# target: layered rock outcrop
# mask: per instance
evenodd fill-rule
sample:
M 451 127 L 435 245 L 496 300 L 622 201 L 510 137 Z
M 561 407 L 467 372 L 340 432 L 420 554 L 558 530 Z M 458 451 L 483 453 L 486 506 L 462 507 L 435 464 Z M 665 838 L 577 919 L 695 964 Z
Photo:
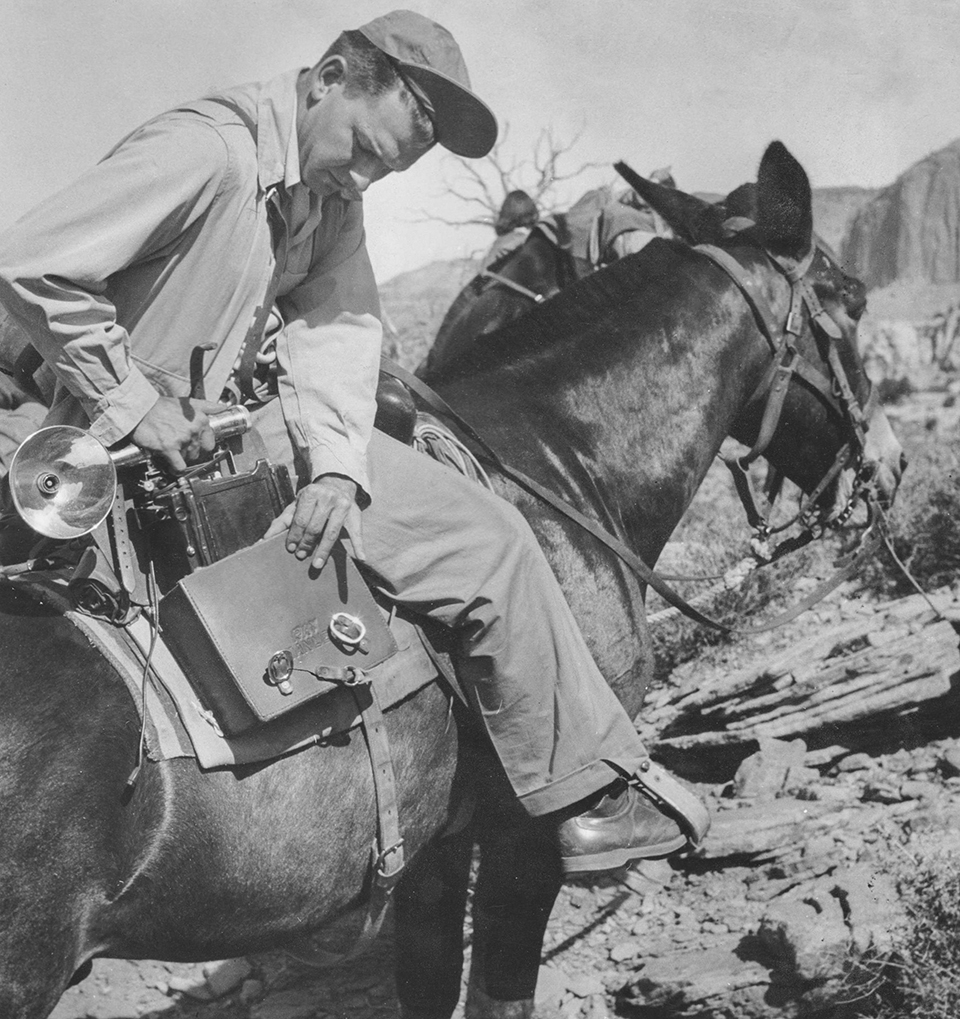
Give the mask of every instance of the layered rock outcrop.
M 880 192 L 858 212 L 850 226 L 842 250 L 844 263 L 872 289 L 883 287 L 897 280 L 942 284 L 960 281 L 960 143 L 960 139 L 914 164 L 892 184 Z

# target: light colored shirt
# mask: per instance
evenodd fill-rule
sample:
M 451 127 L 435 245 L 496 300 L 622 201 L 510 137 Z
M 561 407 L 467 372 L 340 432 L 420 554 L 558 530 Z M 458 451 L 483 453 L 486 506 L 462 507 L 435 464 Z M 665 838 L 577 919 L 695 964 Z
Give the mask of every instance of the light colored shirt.
M 367 493 L 366 448 L 373 426 L 382 332 L 376 287 L 365 246 L 361 203 L 334 195 L 321 200 L 301 183 L 296 125 L 296 70 L 270 81 L 242 86 L 169 111 L 139 127 L 68 188 L 40 204 L 0 236 L 0 302 L 17 321 L 57 376 L 58 385 L 47 423 L 77 423 L 108 445 L 128 436 L 160 396 L 189 396 L 198 345 L 214 345 L 202 360 L 204 388 L 209 399 L 217 398 L 227 381 L 276 268 L 280 275 L 276 305 L 284 323 L 276 338 L 278 394 L 291 440 L 306 458 L 313 478 L 326 473 L 346 474 Z M 266 209 L 269 194 L 275 191 L 289 240 L 275 244 Z M 284 264 L 276 266 L 277 251 L 287 249 Z
M 30 397 L 7 375 L 0 373 L 0 476 L 6 473 L 13 456 L 19 446 L 26 438 L 40 427 L 46 412 L 43 405 Z
M 519 247 L 525 242 L 531 231 L 531 227 L 517 227 L 502 235 L 497 236 L 481 262 L 481 269 L 487 269 L 509 252 Z

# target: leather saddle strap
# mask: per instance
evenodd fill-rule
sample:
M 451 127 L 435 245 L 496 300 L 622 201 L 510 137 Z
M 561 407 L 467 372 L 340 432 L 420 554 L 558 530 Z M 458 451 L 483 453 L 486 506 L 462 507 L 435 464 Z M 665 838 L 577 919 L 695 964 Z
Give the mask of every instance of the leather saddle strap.
M 786 345 L 785 330 L 780 327 L 769 303 L 755 280 L 746 275 L 740 263 L 726 251 L 713 245 L 701 244 L 692 249 L 706 257 L 723 270 L 739 289 L 753 312 L 756 323 L 770 345 L 774 358 L 771 372 L 758 388 L 755 399 L 769 386 L 782 361 Z M 790 311 L 788 315 L 788 332 L 792 333 L 799 328 L 799 303 L 806 303 L 813 319 L 834 340 L 838 338 L 838 328 L 822 308 L 812 287 L 803 281 L 795 282 L 790 278 L 805 265 L 809 265 L 809 256 L 800 267 L 788 272 L 774 260 L 774 264 L 786 276 L 792 287 Z M 846 416 L 837 404 L 830 381 L 826 376 L 800 356 L 793 356 L 791 363 L 791 378 L 800 379 L 822 398 L 828 407 L 844 421 Z
M 301 962 L 318 969 L 332 968 L 357 957 L 368 949 L 381 930 L 392 892 L 404 869 L 403 839 L 400 834 L 395 771 L 381 706 L 375 683 L 350 686 L 360 712 L 363 731 L 371 761 L 377 816 L 377 836 L 373 850 L 370 898 L 363 926 L 353 946 L 343 954 L 317 948 L 308 941 L 286 951 Z
M 699 244 L 692 249 L 711 261 L 727 275 L 741 291 L 753 313 L 758 327 L 770 345 L 772 353 L 776 355 L 780 353 L 783 341 L 783 331 L 779 325 L 769 302 L 755 279 L 745 273 L 743 268 L 733 256 L 723 249 L 711 244 Z
M 469 423 L 464 420 L 444 399 L 414 375 L 388 359 L 381 357 L 381 370 L 401 380 L 433 409 L 455 423 L 478 446 L 493 465 L 502 475 L 538 497 L 584 529 L 617 555 L 624 563 L 669 604 L 700 624 L 725 633 L 758 634 L 774 629 L 791 620 L 821 599 L 852 574 L 863 561 L 878 548 L 880 539 L 878 535 L 864 541 L 860 549 L 845 566 L 789 610 L 769 622 L 757 627 L 744 628 L 729 626 L 702 614 L 668 585 L 659 574 L 645 563 L 621 541 L 609 533 L 598 523 L 567 503 L 553 492 L 518 469 L 504 463 L 499 456 Z
M 256 310 L 253 322 L 243 342 L 235 375 L 236 381 L 242 398 L 247 401 L 257 401 L 254 389 L 254 373 L 257 365 L 256 358 L 263 340 L 263 335 L 269 315 L 275 301 L 286 262 L 287 228 L 274 191 L 270 191 L 265 200 L 275 255 L 274 269 L 263 300 Z

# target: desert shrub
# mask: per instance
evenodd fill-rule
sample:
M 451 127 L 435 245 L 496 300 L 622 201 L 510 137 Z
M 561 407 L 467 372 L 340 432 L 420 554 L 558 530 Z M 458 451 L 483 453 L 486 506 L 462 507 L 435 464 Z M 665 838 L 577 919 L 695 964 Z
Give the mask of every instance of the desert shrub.
M 898 964 L 892 971 L 892 986 L 886 1007 L 875 1013 L 879 1019 L 956 1019 L 960 1014 L 960 981 L 957 976 L 960 965 L 960 854 L 954 849 L 939 848 L 935 843 L 929 847 L 919 847 L 909 860 L 901 863 L 897 878 L 908 921 L 904 929 L 896 933 Z
M 877 383 L 879 400 L 884 404 L 897 403 L 906 399 L 916 391 L 915 387 L 909 378 L 903 376 L 895 379 L 883 378 Z
M 928 591 L 955 583 L 960 577 L 960 459 L 957 442 L 934 435 L 926 435 L 911 442 L 908 451 L 910 462 L 894 506 L 888 517 L 894 551 L 923 589 Z M 913 593 L 914 588 L 887 552 L 883 551 L 864 571 L 864 584 L 878 595 L 897 596 Z

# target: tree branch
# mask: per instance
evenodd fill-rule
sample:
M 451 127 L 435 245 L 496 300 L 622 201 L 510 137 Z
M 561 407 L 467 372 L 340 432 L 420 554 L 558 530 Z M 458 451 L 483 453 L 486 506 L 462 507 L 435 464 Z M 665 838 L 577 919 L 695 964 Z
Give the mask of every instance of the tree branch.
M 447 156 L 447 166 L 453 167 L 453 176 L 445 174 L 439 199 L 451 198 L 465 207 L 461 217 L 443 216 L 421 208 L 419 222 L 437 222 L 448 226 L 493 225 L 506 195 L 513 190 L 524 190 L 534 199 L 543 214 L 555 211 L 559 201 L 556 190 L 557 184 L 575 179 L 587 171 L 607 165 L 586 160 L 570 170 L 561 165 L 578 143 L 583 133 L 583 127 L 568 140 L 558 136 L 550 126 L 544 127 L 533 141 L 528 158 L 507 152 L 510 124 L 504 123 L 502 132 L 491 152 L 481 160 L 470 160 L 454 155 Z

